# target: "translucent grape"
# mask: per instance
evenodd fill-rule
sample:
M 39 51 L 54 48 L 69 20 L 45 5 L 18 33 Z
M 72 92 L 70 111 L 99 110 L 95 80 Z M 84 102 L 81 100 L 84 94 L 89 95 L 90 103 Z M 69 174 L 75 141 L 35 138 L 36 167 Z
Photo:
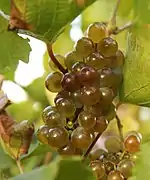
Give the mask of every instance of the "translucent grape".
M 81 100 L 79 99 L 81 99 L 81 95 L 80 90 L 76 90 L 78 91 L 73 92 L 71 95 L 73 101 L 76 107 L 77 108 L 81 108 L 82 106 Z
M 91 158 L 89 159 L 93 161 L 94 160 L 102 160 L 107 156 L 107 152 L 103 149 L 99 149 L 92 151 L 89 156 Z
M 66 129 L 61 127 L 55 127 L 57 128 L 53 128 L 49 130 L 48 138 L 48 142 L 51 147 L 56 148 L 60 148 L 68 144 L 69 140 L 69 135 Z
M 103 23 L 97 22 L 96 22 L 92 24 L 88 27 L 87 32 L 88 37 L 95 43 L 97 43 L 102 39 L 105 37 L 106 37 L 106 27 Z
M 56 96 L 54 100 L 55 104 L 57 100 L 61 98 L 67 99 L 71 99 L 71 93 L 67 91 L 63 90 L 64 91 L 59 92 Z
M 89 56 L 93 51 L 94 53 L 94 47 L 93 42 L 88 38 L 84 37 L 80 39 L 79 39 L 75 45 L 75 49 L 77 54 L 83 57 L 83 58 Z
M 71 137 L 71 141 L 73 145 L 75 148 L 84 149 L 88 148 L 89 146 L 92 142 L 92 138 L 91 134 L 86 131 L 85 131 L 83 127 L 77 127 L 72 133 Z
M 106 129 L 108 124 L 107 120 L 102 116 L 96 118 L 96 123 L 93 129 L 94 129 L 95 132 L 103 133 Z
M 100 90 L 102 94 L 101 101 L 104 106 L 107 105 L 111 104 L 115 96 L 112 89 L 108 87 L 102 87 L 104 88 L 100 88 Z
M 104 165 L 105 165 L 105 171 L 108 175 L 111 171 L 113 171 L 115 167 L 115 164 L 114 163 L 110 161 L 106 161 Z
M 87 111 L 83 111 L 79 114 L 78 119 L 78 121 L 79 125 L 83 127 L 83 128 L 87 130 L 93 128 L 95 126 L 96 122 L 96 117 L 91 113 Z
M 86 64 L 82 62 L 79 62 L 75 63 L 72 67 L 72 69 L 71 69 L 74 74 L 78 75 L 82 68 L 87 66 L 86 65 Z
M 58 72 L 55 72 L 51 73 L 47 76 L 45 81 L 45 85 L 48 90 L 52 92 L 60 92 L 62 90 L 61 81 L 62 77 L 63 77 L 62 73 Z
M 63 56 L 59 54 L 55 54 L 55 57 L 60 64 L 65 68 L 65 57 L 63 57 Z M 52 70 L 56 71 L 60 70 L 58 68 L 50 58 L 49 63 L 49 65 Z
M 40 126 L 40 127 L 37 132 L 37 137 L 40 142 L 44 144 L 48 144 L 48 139 L 49 129 L 47 125 L 44 125 Z
M 118 49 L 118 45 L 116 41 L 109 37 L 107 37 L 103 39 L 98 43 L 97 47 L 98 51 L 104 55 L 104 57 L 108 57 L 113 56 L 115 55 Z
M 117 167 L 117 171 L 118 170 L 122 173 L 125 178 L 129 178 L 132 174 L 132 168 L 134 167 L 134 163 L 130 160 L 128 159 L 127 159 L 120 161 L 120 162 Z
M 101 179 L 105 174 L 105 169 L 104 165 L 101 161 L 97 160 L 93 161 L 90 163 L 90 166 L 97 179 Z
M 90 105 L 88 106 L 96 104 L 100 99 L 101 95 L 101 93 L 99 89 L 95 87 L 90 86 L 86 86 L 82 88 L 81 91 L 81 100 L 82 104 L 86 105 Z
M 124 180 L 124 176 L 122 175 L 120 171 L 116 170 L 112 171 L 111 171 L 108 176 L 108 180 Z
M 61 82 L 62 86 L 64 89 L 64 90 L 68 91 L 73 92 L 79 89 L 80 88 L 80 84 L 78 80 L 74 74 L 72 73 L 66 73 L 63 77 Z
M 56 110 L 56 107 L 52 106 L 48 106 L 43 110 L 42 114 L 42 118 L 44 122 L 46 122 L 47 116 L 47 114 L 51 111 Z
M 76 147 L 75 149 L 71 142 L 69 142 L 66 146 L 58 149 L 58 152 L 60 155 L 67 156 L 75 155 L 76 153 Z
M 68 99 L 61 98 L 56 101 L 56 106 L 60 112 L 66 116 L 66 117 L 70 117 L 73 116 L 76 110 L 75 104 L 70 100 Z
M 87 111 L 91 112 L 92 113 L 96 116 L 98 117 L 102 115 L 102 105 L 98 103 L 97 104 L 90 106 L 84 106 L 84 110 Z

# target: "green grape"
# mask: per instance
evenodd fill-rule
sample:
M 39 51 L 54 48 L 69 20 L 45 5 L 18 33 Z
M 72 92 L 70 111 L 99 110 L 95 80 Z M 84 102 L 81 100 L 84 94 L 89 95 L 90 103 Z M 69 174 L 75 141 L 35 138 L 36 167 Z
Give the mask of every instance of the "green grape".
M 104 177 L 105 173 L 105 169 L 104 165 L 101 161 L 97 160 L 93 161 L 90 163 L 90 166 L 97 179 L 98 180 Z
M 92 67 L 93 67 L 98 70 L 102 68 L 106 67 L 107 63 L 106 59 L 98 52 L 95 52 L 93 53 L 84 60 L 86 60 L 86 64 Z
M 96 122 L 96 117 L 91 113 L 87 111 L 83 111 L 79 114 L 78 119 L 78 121 L 79 125 L 83 127 L 83 128 L 87 130 L 91 129 L 95 126 Z
M 57 60 L 61 65 L 62 66 L 65 68 L 65 57 L 63 57 L 63 56 L 59 54 L 55 54 L 55 57 Z M 59 69 L 58 68 L 50 58 L 49 63 L 49 65 L 52 70 L 54 71 L 58 71 Z
M 100 53 L 102 53 L 103 56 L 106 57 L 114 56 L 118 50 L 118 45 L 116 41 L 109 37 L 105 37 L 107 38 L 104 38 L 98 43 L 97 48 Z
M 83 105 L 87 105 L 88 106 L 93 105 L 97 103 L 99 102 L 97 101 L 99 101 L 101 97 L 101 93 L 99 89 L 93 86 L 94 87 L 90 86 L 84 86 L 81 90 L 81 98 L 80 98 Z
M 77 54 L 80 56 L 82 56 L 84 58 L 88 56 L 93 52 L 94 52 L 94 47 L 93 43 L 89 38 L 84 37 L 80 39 L 79 39 L 75 45 L 75 49 Z
M 92 113 L 97 117 L 101 116 L 102 114 L 102 105 L 98 103 L 94 104 L 96 105 L 88 106 L 84 106 L 84 110 L 87 111 L 91 112 Z
M 124 141 L 124 145 L 127 151 L 133 153 L 138 152 L 140 149 L 140 143 L 141 141 L 139 137 L 133 134 L 134 135 L 130 135 L 126 137 Z
M 59 148 L 63 147 L 67 145 L 69 141 L 69 135 L 66 129 L 61 127 L 55 127 L 57 128 L 53 128 L 49 130 L 48 138 L 48 142 L 51 147 L 55 148 Z
M 66 73 L 63 77 L 61 82 L 62 88 L 63 86 L 64 90 L 68 91 L 73 92 L 79 89 L 80 89 L 80 84 L 78 80 L 75 75 L 76 74 L 70 73 Z
M 93 160 L 91 161 L 96 160 L 102 160 L 107 156 L 107 152 L 103 149 L 98 149 L 96 150 L 91 152 L 89 156 L 90 160 Z
M 71 70 L 72 66 L 76 63 L 83 60 L 81 58 L 75 51 L 72 51 L 70 52 L 67 54 L 66 53 L 65 60 L 65 65 L 67 68 L 67 69 Z
M 105 148 L 106 148 L 108 152 L 112 153 L 116 153 L 122 150 L 123 149 L 123 145 L 119 137 L 113 136 L 108 137 L 105 141 Z
M 123 175 L 122 175 L 120 171 L 116 170 L 112 171 L 108 174 L 108 179 L 106 180 L 124 180 L 125 179 Z
M 52 111 L 54 110 L 50 111 L 47 115 L 47 117 L 45 123 L 49 126 L 47 127 L 51 128 L 59 126 L 64 127 L 66 123 L 66 121 L 65 117 L 61 114 L 59 113 L 61 112 L 56 111 Z
M 115 118 L 116 116 L 116 107 L 112 104 L 111 103 L 109 110 L 105 112 L 103 112 L 105 116 L 105 117 L 107 120 L 109 122 Z
M 56 106 L 60 112 L 66 116 L 66 117 L 70 117 L 73 116 L 76 110 L 75 104 L 72 102 L 72 100 L 61 98 L 56 101 Z
M 48 106 L 43 110 L 42 114 L 42 118 L 44 122 L 45 122 L 47 118 L 47 114 L 51 111 L 56 110 L 56 107 L 52 106 Z
M 80 90 L 76 90 L 78 91 L 73 92 L 71 95 L 73 101 L 77 109 L 78 108 L 82 108 L 82 104 L 80 99 L 81 97 L 81 95 Z
M 118 50 L 115 55 L 115 56 L 110 57 L 106 59 L 107 65 L 107 67 L 111 68 L 115 68 L 122 67 L 124 63 L 125 59 L 124 55 L 123 55 L 122 51 Z
M 125 159 L 121 161 L 120 162 L 117 167 L 117 170 L 121 172 L 125 178 L 129 178 L 132 174 L 132 168 L 134 167 L 134 163 L 130 160 L 129 159 Z
M 93 24 L 89 25 L 88 30 L 87 28 L 87 32 L 88 38 L 89 38 L 95 43 L 97 43 L 105 37 L 106 37 L 106 26 L 103 24 L 105 23 L 95 22 Z
M 112 171 L 114 170 L 115 166 L 115 164 L 114 163 L 110 161 L 106 161 L 104 165 L 105 165 L 105 170 L 106 174 L 108 174 Z
M 45 83 L 46 88 L 50 91 L 55 93 L 56 92 L 60 92 L 62 90 L 61 81 L 62 77 L 63 77 L 62 73 L 58 72 L 52 72 L 54 73 L 50 73 L 46 78 Z
M 37 137 L 40 142 L 44 144 L 48 144 L 48 141 L 49 129 L 47 125 L 44 125 L 40 126 L 40 127 L 37 132 Z
M 99 82 L 99 78 L 100 78 L 99 74 L 95 68 L 89 67 L 83 67 L 78 75 L 78 78 L 81 84 L 84 85 L 88 85 L 97 84 Z
M 108 87 L 103 87 L 101 88 L 100 89 L 100 90 L 102 94 L 101 101 L 104 106 L 107 105 L 111 104 L 115 96 L 112 89 Z
M 70 141 L 65 147 L 62 147 L 58 149 L 58 152 L 60 155 L 67 156 L 75 155 L 76 153 L 76 149 L 72 144 Z
M 93 128 L 94 131 L 96 132 L 103 133 L 106 129 L 108 125 L 108 123 L 106 119 L 102 116 L 96 118 L 96 123 L 94 127 Z
M 91 143 L 92 143 L 92 139 L 93 139 L 91 134 L 86 131 L 85 131 L 83 127 L 78 127 L 72 132 L 71 137 L 71 141 L 74 147 L 76 148 L 83 149 L 83 150 L 88 148 Z
M 72 67 L 72 69 L 71 69 L 74 74 L 78 75 L 83 67 L 86 67 L 86 64 L 82 62 L 79 62 L 75 63 Z

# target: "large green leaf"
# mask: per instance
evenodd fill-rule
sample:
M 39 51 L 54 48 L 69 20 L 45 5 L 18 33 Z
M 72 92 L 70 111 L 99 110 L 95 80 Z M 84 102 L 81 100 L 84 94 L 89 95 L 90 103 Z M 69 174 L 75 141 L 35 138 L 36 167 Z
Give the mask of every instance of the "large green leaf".
M 149 72 L 150 66 L 149 40 L 150 38 L 150 30 L 146 28 L 148 27 L 144 27 L 140 30 L 139 28 L 137 32 L 135 28 L 134 28 L 128 33 L 127 46 L 127 56 L 124 67 L 124 77 L 123 84 L 121 88 L 121 91 L 120 96 L 122 101 L 128 102 L 140 105 L 146 106 L 150 106 L 150 70 Z
M 50 41 L 55 40 L 56 37 L 63 31 L 65 26 L 81 13 L 88 5 L 92 4 L 92 3 L 97 0 L 86 0 L 85 2 L 85 6 L 81 7 L 78 5 L 76 0 L 43 0 L 45 1 L 39 0 L 14 0 L 15 4 L 15 5 L 21 14 L 27 24 L 30 25 L 31 31 L 32 32 L 28 32 L 28 34 L 39 38 L 45 41 Z
M 50 164 L 51 165 L 41 167 L 41 168 L 31 171 L 33 172 L 28 173 L 12 178 L 12 180 L 26 180 L 31 179 L 42 180 L 77 180 L 75 179 L 82 180 L 96 180 L 96 179 L 90 169 L 86 167 L 86 165 L 80 161 L 82 160 L 77 158 L 67 159 L 61 159 L 59 158 Z
M 22 61 L 28 62 L 29 54 L 31 50 L 30 45 L 29 47 L 28 40 L 26 39 L 24 39 L 13 32 L 9 32 L 7 31 L 8 25 L 8 21 L 1 16 L 0 17 L 0 54 L 0 73 L 2 73 L 6 75 L 10 72 L 14 70 L 15 70 L 19 60 L 24 60 Z
M 10 0 L 0 0 L 0 11 L 1 9 L 4 13 L 9 14 L 10 10 Z

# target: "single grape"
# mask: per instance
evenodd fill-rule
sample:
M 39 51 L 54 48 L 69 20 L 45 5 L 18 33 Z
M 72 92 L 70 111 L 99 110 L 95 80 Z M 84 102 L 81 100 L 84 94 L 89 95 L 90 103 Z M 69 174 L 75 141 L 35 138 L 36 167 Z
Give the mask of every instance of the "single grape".
M 108 179 L 106 180 L 124 180 L 125 179 L 123 175 L 122 175 L 120 171 L 116 170 L 112 171 L 108 174 Z
M 109 173 L 114 170 L 115 166 L 115 164 L 114 163 L 110 161 L 106 161 L 104 165 L 105 166 L 105 170 L 106 174 L 110 174 Z
M 51 128 L 59 126 L 64 127 L 66 123 L 66 121 L 65 117 L 61 114 L 59 113 L 61 112 L 56 111 L 52 110 L 54 111 L 50 111 L 47 115 L 47 117 L 45 123 L 49 126 L 47 127 Z
M 61 127 L 55 127 L 57 128 L 53 128 L 49 130 L 48 137 L 48 142 L 50 146 L 55 148 L 59 148 L 63 147 L 68 144 L 69 140 L 69 135 L 66 129 Z
M 108 152 L 112 153 L 116 153 L 123 149 L 123 145 L 119 137 L 115 136 L 112 136 L 108 137 L 105 141 L 105 148 L 106 148 Z
M 78 55 L 83 57 L 84 58 L 88 56 L 93 52 L 94 52 L 94 47 L 93 42 L 88 38 L 84 37 L 80 39 L 76 42 L 75 47 L 76 52 Z
M 54 73 L 50 73 L 46 78 L 45 83 L 46 88 L 50 91 L 55 93 L 56 92 L 60 92 L 62 90 L 61 81 L 62 77 L 63 77 L 62 73 L 58 72 L 52 72 Z
M 56 110 L 56 107 L 52 106 L 48 106 L 43 110 L 42 115 L 42 117 L 44 124 L 47 118 L 47 114 L 51 111 Z
M 136 131 L 129 131 L 129 133 L 128 131 L 125 137 L 125 138 L 131 135 L 134 135 L 138 137 L 141 143 L 142 139 L 142 137 L 141 133 L 140 133 Z
M 93 160 L 91 161 L 96 160 L 102 160 L 107 156 L 107 152 L 103 149 L 98 149 L 93 151 L 92 151 L 89 156 L 90 160 Z
M 91 85 L 97 83 L 98 83 L 100 77 L 99 74 L 95 68 L 89 67 L 83 67 L 78 75 L 78 78 L 81 84 L 84 85 Z
M 91 135 L 91 134 L 86 131 L 85 131 L 83 127 L 77 127 L 72 133 L 71 137 L 71 141 L 74 147 L 76 148 L 83 149 L 87 149 L 92 142 L 92 138 L 93 139 Z
M 106 37 L 106 25 L 105 27 L 104 23 L 96 22 L 90 25 L 89 26 L 87 30 L 87 34 L 90 39 L 95 43 L 97 43 L 102 39 L 105 37 Z
M 104 165 L 101 161 L 97 160 L 93 161 L 90 163 L 90 166 L 97 179 L 98 180 L 104 177 L 105 173 L 105 169 Z
M 75 149 L 71 142 L 70 142 L 64 147 L 62 147 L 58 149 L 58 152 L 60 155 L 67 156 L 75 155 L 76 153 L 76 147 Z
M 107 63 L 105 58 L 98 52 L 95 52 L 93 53 L 84 60 L 86 60 L 86 64 L 92 67 L 93 67 L 98 70 L 102 68 L 106 67 Z
M 82 61 L 81 57 L 79 57 L 75 51 L 73 51 L 69 52 L 67 55 L 66 53 L 65 60 L 65 65 L 67 68 L 67 69 L 71 70 L 72 66 L 79 61 Z
M 129 178 L 132 174 L 132 168 L 134 167 L 134 163 L 130 160 L 129 159 L 125 159 L 121 161 L 120 162 L 117 167 L 117 170 L 121 172 L 125 178 Z
M 131 154 L 130 157 L 131 161 L 135 163 L 136 163 L 137 159 L 138 159 L 138 155 L 136 154 Z
M 86 67 L 86 64 L 82 62 L 79 62 L 75 63 L 72 67 L 72 69 L 71 69 L 74 74 L 78 75 L 83 67 Z
M 72 100 L 61 98 L 56 101 L 56 106 L 60 112 L 66 116 L 66 117 L 70 117 L 73 116 L 76 110 L 75 104 L 74 104 Z
M 81 99 L 81 95 L 80 90 L 78 90 L 76 91 L 72 93 L 71 92 L 71 97 L 76 107 L 77 108 L 81 108 L 82 106 L 81 100 L 79 99 Z
M 94 104 L 96 105 L 88 106 L 84 106 L 84 110 L 87 111 L 91 112 L 92 113 L 97 117 L 101 116 L 102 114 L 102 105 L 98 103 Z
M 83 105 L 88 105 L 88 106 L 96 104 L 100 99 L 101 97 L 101 93 L 99 89 L 93 86 L 94 87 L 90 86 L 84 86 L 81 90 L 81 98 L 80 98 Z
M 100 90 L 102 94 L 101 101 L 104 106 L 107 105 L 111 104 L 115 96 L 112 89 L 108 87 L 103 87 L 101 88 L 100 89 Z
M 62 66 L 65 68 L 65 57 L 63 57 L 63 56 L 59 54 L 55 54 L 55 57 L 57 60 L 61 65 Z M 49 63 L 49 65 L 52 70 L 54 71 L 58 71 L 58 68 L 50 58 Z
M 56 96 L 54 100 L 55 104 L 57 100 L 61 98 L 67 99 L 71 99 L 71 93 L 67 91 L 63 90 L 64 91 L 59 92 Z
M 76 74 L 70 73 L 66 73 L 63 77 L 61 82 L 62 88 L 63 86 L 64 90 L 68 91 L 73 92 L 79 89 L 80 89 L 80 84 L 78 80 L 75 75 Z
M 107 120 L 109 122 L 115 118 L 116 116 L 116 107 L 112 104 L 110 104 L 110 108 L 106 111 L 103 111 L 103 113 L 105 116 L 105 117 Z
M 40 126 L 40 127 L 37 132 L 37 137 L 40 142 L 44 144 L 48 144 L 48 139 L 49 129 L 47 125 L 44 125 Z
M 91 129 L 95 126 L 96 122 L 96 117 L 91 113 L 87 111 L 83 111 L 79 114 L 78 119 L 78 121 L 79 125 L 83 127 L 83 128 L 87 130 Z
M 103 38 L 98 44 L 97 47 L 98 51 L 104 55 L 104 57 L 108 57 L 113 56 L 115 55 L 118 49 L 118 45 L 116 41 L 109 37 L 105 37 L 107 38 Z
M 93 128 L 95 132 L 103 133 L 106 129 L 108 125 L 108 123 L 106 119 L 102 116 L 96 118 L 96 123 L 94 127 Z
M 124 141 L 124 145 L 127 151 L 132 153 L 137 152 L 139 151 L 140 147 L 140 138 L 138 136 L 134 135 L 130 135 L 126 137 Z

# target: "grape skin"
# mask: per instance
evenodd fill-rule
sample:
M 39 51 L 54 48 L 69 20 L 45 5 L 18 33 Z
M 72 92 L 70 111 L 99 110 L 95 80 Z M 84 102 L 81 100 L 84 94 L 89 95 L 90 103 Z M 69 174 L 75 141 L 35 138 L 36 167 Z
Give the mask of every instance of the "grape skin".
M 40 126 L 40 127 L 37 132 L 37 137 L 40 142 L 44 144 L 48 144 L 48 137 L 49 129 L 47 125 L 44 125 Z

